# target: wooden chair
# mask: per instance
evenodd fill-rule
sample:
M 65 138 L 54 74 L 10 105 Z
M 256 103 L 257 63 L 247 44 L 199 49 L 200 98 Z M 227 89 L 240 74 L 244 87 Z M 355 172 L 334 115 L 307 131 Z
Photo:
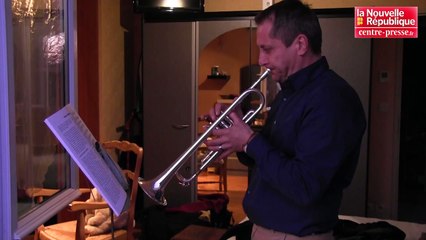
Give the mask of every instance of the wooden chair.
M 227 193 L 227 164 L 228 158 L 223 158 L 225 159 L 215 160 L 210 163 L 210 164 L 203 175 L 203 176 L 198 178 L 198 184 L 218 184 L 218 191 L 221 192 Z M 200 165 L 201 164 L 200 159 L 204 158 L 205 154 L 209 152 L 204 144 L 203 144 L 198 148 L 197 161 Z
M 130 205 L 128 211 L 127 226 L 123 229 L 117 229 L 112 232 L 99 235 L 87 236 L 84 232 L 85 221 L 84 220 L 86 210 L 91 210 L 95 209 L 108 208 L 108 204 L 105 202 L 97 202 L 75 201 L 69 205 L 69 210 L 74 211 L 80 211 L 79 216 L 77 220 L 59 223 L 47 226 L 40 226 L 36 231 L 33 239 L 40 240 L 61 240 L 74 239 L 81 240 L 85 239 L 90 240 L 104 240 L 108 239 L 121 240 L 130 240 L 135 239 L 135 223 L 134 219 L 137 193 L 139 188 L 138 179 L 141 169 L 143 152 L 142 148 L 135 144 L 127 141 L 120 141 L 115 140 L 102 143 L 103 147 L 108 151 L 116 151 L 120 154 L 126 152 L 126 157 L 127 165 L 130 165 L 130 153 L 133 152 L 136 156 L 133 170 L 123 168 L 123 172 L 130 181 L 131 186 L 130 201 Z M 81 189 L 82 193 L 87 191 L 87 189 Z

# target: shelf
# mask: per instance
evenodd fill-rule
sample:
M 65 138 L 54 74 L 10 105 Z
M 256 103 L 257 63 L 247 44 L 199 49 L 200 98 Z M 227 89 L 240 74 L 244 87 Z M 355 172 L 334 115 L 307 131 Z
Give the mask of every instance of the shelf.
M 230 76 L 228 75 L 209 75 L 208 74 L 207 79 L 222 80 L 229 80 L 230 78 Z

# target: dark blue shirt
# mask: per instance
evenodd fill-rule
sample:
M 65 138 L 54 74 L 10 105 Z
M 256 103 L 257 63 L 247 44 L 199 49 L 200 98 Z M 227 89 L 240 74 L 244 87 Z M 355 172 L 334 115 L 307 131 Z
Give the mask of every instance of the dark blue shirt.
M 353 177 L 358 160 L 361 142 L 366 126 L 365 114 L 358 95 L 348 83 L 329 68 L 326 58 L 322 56 L 318 61 L 292 75 L 281 85 L 282 89 L 277 95 L 272 105 L 265 125 L 262 130 L 247 146 L 247 155 L 239 153 L 240 160 L 252 166 L 252 174 L 250 183 L 243 202 L 244 210 L 251 221 L 256 224 L 269 229 L 301 236 L 330 231 L 336 224 L 343 191 L 350 183 Z

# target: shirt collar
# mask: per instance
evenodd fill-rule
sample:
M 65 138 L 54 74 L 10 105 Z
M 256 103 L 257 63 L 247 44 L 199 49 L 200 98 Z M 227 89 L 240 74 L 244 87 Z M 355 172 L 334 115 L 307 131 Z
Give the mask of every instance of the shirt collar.
M 282 89 L 290 89 L 299 90 L 312 81 L 320 74 L 325 71 L 329 69 L 329 66 L 327 61 L 325 57 L 323 55 L 321 58 L 312 64 L 304 68 L 289 76 L 287 80 L 282 83 L 280 83 Z

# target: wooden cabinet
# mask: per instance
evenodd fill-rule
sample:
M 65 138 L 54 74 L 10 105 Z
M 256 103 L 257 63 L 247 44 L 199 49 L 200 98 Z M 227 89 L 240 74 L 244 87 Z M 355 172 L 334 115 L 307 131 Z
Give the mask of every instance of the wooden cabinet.
M 195 22 L 176 22 L 174 23 L 146 23 L 143 27 L 143 97 L 144 127 L 143 131 L 144 143 L 144 179 L 154 178 L 173 163 L 194 141 L 195 133 L 196 86 L 195 81 L 196 63 Z M 174 177 L 164 191 L 169 206 L 176 206 L 191 201 L 195 199 L 195 188 L 194 184 L 188 187 L 180 186 L 177 182 Z M 194 161 L 191 157 L 181 169 L 181 174 L 185 175 L 193 169 Z M 150 199 L 146 198 L 145 206 L 151 204 Z

